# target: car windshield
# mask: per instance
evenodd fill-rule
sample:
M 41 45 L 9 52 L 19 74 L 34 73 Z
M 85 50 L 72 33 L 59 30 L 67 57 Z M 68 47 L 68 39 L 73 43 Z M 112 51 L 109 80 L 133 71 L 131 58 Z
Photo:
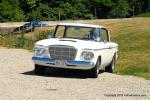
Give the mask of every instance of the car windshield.
M 57 38 L 69 38 L 78 39 L 89 40 L 93 39 L 91 40 L 96 40 L 92 37 L 94 37 L 96 38 L 97 37 L 95 36 L 100 37 L 100 33 L 99 29 L 90 27 L 86 27 L 76 26 L 64 26 L 60 25 L 62 26 L 58 26 L 56 27 L 55 36 Z

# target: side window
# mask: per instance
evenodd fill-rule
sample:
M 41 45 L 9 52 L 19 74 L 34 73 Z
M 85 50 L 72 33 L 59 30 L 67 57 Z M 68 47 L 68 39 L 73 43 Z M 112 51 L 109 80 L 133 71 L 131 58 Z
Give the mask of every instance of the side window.
M 55 36 L 57 38 L 62 38 L 64 34 L 65 27 L 63 26 L 58 26 L 57 29 Z
M 101 31 L 101 37 L 102 41 L 109 41 L 108 38 L 108 32 L 107 34 L 108 31 L 106 29 L 102 28 Z

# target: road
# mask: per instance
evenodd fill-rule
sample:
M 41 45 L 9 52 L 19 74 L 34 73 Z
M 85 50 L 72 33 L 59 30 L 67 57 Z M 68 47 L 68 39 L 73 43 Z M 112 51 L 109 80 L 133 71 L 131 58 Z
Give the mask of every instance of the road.
M 144 78 L 140 78 L 131 76 L 123 76 L 114 74 L 106 73 L 101 73 L 97 79 L 89 78 L 88 77 L 85 71 L 70 70 L 58 69 L 47 69 L 46 73 L 43 75 L 39 76 L 34 74 L 34 65 L 32 61 L 31 62 L 32 52 L 26 50 L 20 49 L 9 49 L 2 47 L 0 47 L 0 100 L 150 100 L 150 80 L 145 80 Z

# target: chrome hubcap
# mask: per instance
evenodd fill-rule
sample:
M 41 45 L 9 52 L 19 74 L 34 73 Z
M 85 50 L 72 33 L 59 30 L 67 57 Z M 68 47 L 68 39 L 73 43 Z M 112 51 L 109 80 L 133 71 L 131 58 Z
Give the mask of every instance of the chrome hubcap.
M 99 68 L 97 68 L 97 74 L 99 74 Z
M 115 62 L 113 58 L 112 66 L 112 70 L 114 70 L 115 66 Z

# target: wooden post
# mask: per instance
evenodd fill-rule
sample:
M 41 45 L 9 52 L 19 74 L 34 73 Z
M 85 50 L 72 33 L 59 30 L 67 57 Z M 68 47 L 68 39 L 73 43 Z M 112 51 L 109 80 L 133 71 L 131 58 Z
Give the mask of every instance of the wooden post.
M 97 18 L 97 9 L 95 7 L 95 18 Z
M 150 11 L 150 0 L 148 0 L 148 11 Z
M 133 18 L 135 14 L 134 15 L 135 10 L 134 3 L 133 5 L 133 10 L 132 8 L 133 12 Z
M 60 21 L 61 16 L 60 15 L 60 11 L 59 14 L 59 23 Z

